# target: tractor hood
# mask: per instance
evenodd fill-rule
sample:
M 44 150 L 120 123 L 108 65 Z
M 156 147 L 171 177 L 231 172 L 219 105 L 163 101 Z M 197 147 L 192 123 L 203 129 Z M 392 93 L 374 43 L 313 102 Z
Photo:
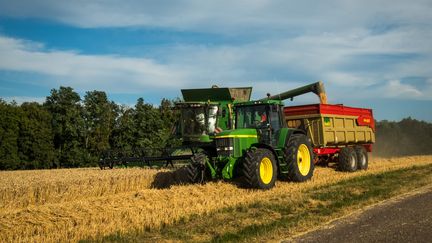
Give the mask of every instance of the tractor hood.
M 242 157 L 244 152 L 254 144 L 258 143 L 258 137 L 256 129 L 252 129 L 246 128 L 248 129 L 243 129 L 227 130 L 217 134 L 215 137 L 215 140 L 218 153 L 218 156 L 229 157 Z
M 245 129 L 241 129 L 229 130 L 223 131 L 219 133 L 214 137 L 216 138 L 257 138 L 257 133 L 256 129 L 252 129 L 246 128 Z

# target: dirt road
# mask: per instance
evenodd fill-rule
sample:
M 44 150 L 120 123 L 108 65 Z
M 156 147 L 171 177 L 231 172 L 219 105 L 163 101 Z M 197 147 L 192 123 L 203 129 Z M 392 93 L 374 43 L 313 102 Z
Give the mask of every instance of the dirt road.
M 360 214 L 354 215 L 335 221 L 323 228 L 295 238 L 285 242 L 369 242 L 432 242 L 432 187 L 417 194 L 399 199 L 389 201 L 366 210 Z

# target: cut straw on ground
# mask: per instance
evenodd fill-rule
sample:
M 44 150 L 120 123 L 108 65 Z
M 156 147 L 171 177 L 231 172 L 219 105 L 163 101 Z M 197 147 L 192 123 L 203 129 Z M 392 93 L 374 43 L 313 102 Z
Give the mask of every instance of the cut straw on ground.
M 312 181 L 301 183 L 277 182 L 276 187 L 268 191 L 246 190 L 226 182 L 213 182 L 202 185 L 189 185 L 173 186 L 167 189 L 155 189 L 151 188 L 157 173 L 170 173 L 147 169 L 118 169 L 103 171 L 96 169 L 82 169 L 38 171 L 0 172 L 0 196 L 3 200 L 0 206 L 0 242 L 48 242 L 69 241 L 73 242 L 83 239 L 97 239 L 114 233 L 123 234 L 147 229 L 156 230 L 168 227 L 182 221 L 188 221 L 193 217 L 210 214 L 223 209 L 258 203 L 268 198 L 278 199 L 301 198 L 305 191 L 360 176 L 380 173 L 418 165 L 432 164 L 432 156 L 413 156 L 409 157 L 387 159 L 375 158 L 370 162 L 369 170 L 352 173 L 337 172 L 332 168 L 317 168 Z M 274 214 L 275 219 L 281 215 Z

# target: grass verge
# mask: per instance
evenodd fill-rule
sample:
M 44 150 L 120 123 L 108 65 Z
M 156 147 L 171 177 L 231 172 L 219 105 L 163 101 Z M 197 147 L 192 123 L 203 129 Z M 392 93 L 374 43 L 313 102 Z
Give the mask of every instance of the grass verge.
M 190 217 L 187 221 L 181 220 L 175 224 L 166 226 L 160 229 L 146 229 L 125 234 L 112 234 L 97 241 L 104 241 L 127 242 L 132 241 L 136 242 L 147 241 L 193 241 L 228 242 L 248 241 L 252 240 L 265 241 L 286 238 L 299 233 L 307 231 L 323 223 L 350 213 L 365 206 L 373 204 L 427 185 L 432 182 L 432 165 L 425 165 L 384 172 L 377 174 L 371 174 L 357 177 L 326 186 L 315 187 L 304 191 L 299 195 L 287 195 L 275 197 L 269 197 L 261 201 L 240 206 L 226 208 L 204 215 Z

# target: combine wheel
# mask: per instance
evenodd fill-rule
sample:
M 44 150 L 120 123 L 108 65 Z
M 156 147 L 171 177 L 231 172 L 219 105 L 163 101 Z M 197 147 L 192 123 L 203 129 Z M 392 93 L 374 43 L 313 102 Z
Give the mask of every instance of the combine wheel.
M 338 168 L 340 171 L 353 172 L 357 170 L 357 158 L 356 151 L 351 147 L 345 147 L 341 149 L 339 153 Z
M 207 159 L 207 155 L 203 153 L 199 153 L 194 155 L 191 159 L 191 163 L 186 167 L 187 179 L 189 183 L 204 183 L 205 179 L 205 164 Z
M 111 161 L 110 163 L 109 161 L 108 167 L 111 169 L 113 169 L 116 164 L 116 162 L 115 161 Z
M 355 150 L 357 158 L 357 169 L 362 170 L 367 170 L 368 166 L 368 155 L 366 149 L 362 146 L 355 146 L 354 150 Z
M 247 187 L 251 188 L 264 189 L 268 189 L 272 188 L 275 184 L 277 173 L 276 161 L 273 154 L 270 150 L 261 148 L 256 148 L 258 149 L 250 150 L 246 153 L 242 170 L 245 180 Z
M 105 169 L 105 162 L 102 158 L 101 160 L 99 160 L 98 164 L 100 169 L 103 170 Z
M 305 135 L 301 134 L 295 134 L 290 137 L 287 145 L 285 149 L 285 157 L 287 161 L 288 167 L 288 172 L 287 176 L 289 180 L 297 182 L 303 182 L 310 179 L 313 175 L 314 168 L 312 148 L 308 139 Z

